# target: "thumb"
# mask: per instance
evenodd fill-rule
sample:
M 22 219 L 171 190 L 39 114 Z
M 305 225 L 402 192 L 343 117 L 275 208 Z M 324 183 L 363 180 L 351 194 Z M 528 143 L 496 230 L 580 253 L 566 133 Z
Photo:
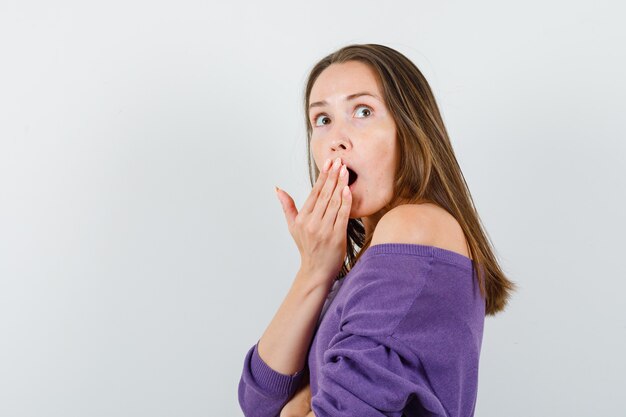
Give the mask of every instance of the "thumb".
M 293 200 L 289 194 L 276 186 L 275 187 L 276 194 L 280 202 L 284 212 L 286 218 L 290 226 L 298 213 L 295 204 Z

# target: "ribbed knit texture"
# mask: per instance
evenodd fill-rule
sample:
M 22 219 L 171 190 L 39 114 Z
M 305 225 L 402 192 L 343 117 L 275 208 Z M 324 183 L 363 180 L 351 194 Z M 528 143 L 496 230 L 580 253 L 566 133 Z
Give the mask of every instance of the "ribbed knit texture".
M 473 261 L 459 253 L 432 246 L 402 243 L 385 243 L 369 247 L 349 273 L 334 284 L 324 306 L 312 341 L 307 363 L 312 393 L 311 405 L 316 417 L 347 417 L 414 416 L 471 417 L 474 413 L 478 382 L 478 367 L 483 332 L 485 305 L 472 269 Z M 259 357 L 256 343 L 246 354 L 238 389 L 239 403 L 246 417 L 278 417 L 282 408 L 294 394 L 306 373 L 304 368 L 294 375 L 281 374 L 270 367 Z
M 268 366 L 260 357 L 257 350 L 258 340 L 250 358 L 251 374 L 256 376 L 259 386 L 261 387 L 267 392 L 274 396 L 283 396 L 293 392 L 300 378 L 298 377 L 303 373 L 303 369 L 292 376 L 279 373 Z

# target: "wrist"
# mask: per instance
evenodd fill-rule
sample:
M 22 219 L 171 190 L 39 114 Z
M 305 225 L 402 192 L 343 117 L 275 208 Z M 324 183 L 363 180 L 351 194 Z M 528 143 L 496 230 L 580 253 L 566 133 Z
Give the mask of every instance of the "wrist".
M 301 266 L 294 281 L 294 284 L 301 288 L 307 294 L 320 292 L 326 296 L 333 284 L 333 280 L 326 275 L 307 267 Z

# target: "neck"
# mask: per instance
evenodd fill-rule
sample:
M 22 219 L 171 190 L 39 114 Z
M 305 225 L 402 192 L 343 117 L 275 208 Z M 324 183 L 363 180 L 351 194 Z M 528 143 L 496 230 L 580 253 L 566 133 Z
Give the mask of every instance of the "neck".
M 365 232 L 365 241 L 370 241 L 373 235 L 376 226 L 379 221 L 385 213 L 381 211 L 378 212 L 366 217 L 362 217 L 362 221 L 364 226 Z

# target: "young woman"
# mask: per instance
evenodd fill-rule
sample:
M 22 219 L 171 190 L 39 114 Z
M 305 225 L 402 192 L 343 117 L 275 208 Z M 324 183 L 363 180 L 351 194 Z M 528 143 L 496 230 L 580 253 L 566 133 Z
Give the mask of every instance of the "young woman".
M 312 191 L 299 211 L 286 191 L 276 189 L 292 236 L 299 250 L 302 263 L 288 293 L 265 332 L 246 355 L 238 391 L 240 405 L 246 417 L 437 416 L 472 416 L 475 408 L 484 317 L 502 311 L 516 286 L 501 271 L 460 169 L 431 89 L 418 68 L 402 54 L 381 44 L 349 45 L 320 60 L 311 71 L 305 89 L 305 108 Z

